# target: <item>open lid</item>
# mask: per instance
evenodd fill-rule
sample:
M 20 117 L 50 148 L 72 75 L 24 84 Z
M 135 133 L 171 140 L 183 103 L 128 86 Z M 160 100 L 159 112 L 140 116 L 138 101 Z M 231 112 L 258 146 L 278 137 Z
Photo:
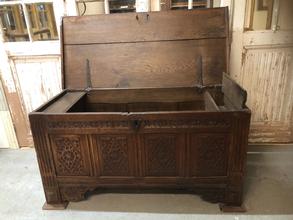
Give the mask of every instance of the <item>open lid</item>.
M 214 8 L 210 9 L 184 10 L 142 13 L 130 13 L 103 15 L 68 17 L 63 17 L 62 34 L 62 43 L 63 87 L 70 89 L 83 89 L 88 87 L 97 88 L 143 88 L 174 87 L 189 87 L 197 85 L 208 85 L 221 84 L 222 73 L 227 71 L 228 43 L 228 13 L 227 8 Z

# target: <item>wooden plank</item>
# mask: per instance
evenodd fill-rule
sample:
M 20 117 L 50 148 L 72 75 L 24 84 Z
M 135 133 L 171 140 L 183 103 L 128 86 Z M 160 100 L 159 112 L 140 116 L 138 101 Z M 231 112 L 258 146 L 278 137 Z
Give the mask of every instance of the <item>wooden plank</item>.
M 68 92 L 53 103 L 44 110 L 43 112 L 50 113 L 63 113 L 65 112 L 77 102 L 80 98 L 86 94 L 86 92 Z
M 264 122 L 255 122 L 251 125 L 250 129 L 249 140 L 250 143 L 291 143 L 293 142 L 292 133 L 290 129 L 290 124 L 282 122 L 268 122 L 270 123 Z
M 293 47 L 285 45 L 289 42 L 280 41 L 277 34 L 274 39 L 280 43 L 277 47 L 276 42 L 272 45 L 251 45 L 246 51 L 243 63 L 243 68 L 239 80 L 242 86 L 247 90 L 248 96 L 247 104 L 253 113 L 252 118 L 252 127 L 256 126 L 250 132 L 250 142 L 282 142 L 284 143 L 293 141 L 293 101 L 293 70 L 292 66 L 293 62 Z M 279 127 L 275 127 L 275 123 L 282 123 Z M 258 44 L 261 44 L 261 38 L 259 34 Z M 264 37 L 263 37 L 263 44 L 267 43 Z M 259 126 L 260 122 L 264 125 Z M 293 37 L 291 41 L 293 43 Z
M 87 87 L 86 67 L 86 60 L 88 59 L 90 63 L 90 71 L 93 88 L 132 88 L 177 87 L 193 86 L 198 83 L 199 73 L 197 73 L 197 60 L 200 55 L 202 58 L 202 63 L 203 81 L 204 85 L 216 84 L 220 84 L 222 80 L 222 74 L 226 69 L 226 60 L 219 57 L 225 57 L 226 53 L 226 43 L 225 39 L 206 39 L 204 40 L 172 41 L 113 44 L 77 45 L 65 45 L 64 49 L 65 53 L 65 82 L 66 88 L 78 88 L 82 89 Z
M 227 8 L 213 8 L 215 9 L 201 10 L 156 12 L 140 13 L 130 13 L 120 14 L 102 15 L 75 17 L 64 17 L 63 20 L 64 44 L 82 44 L 105 43 L 153 41 L 195 39 L 218 38 L 225 38 L 227 33 L 227 24 L 225 20 L 225 17 L 227 13 Z
M 40 106 L 33 111 L 28 114 L 33 114 L 37 112 L 41 112 L 57 100 L 61 97 L 67 93 L 67 90 L 63 90 L 63 91 L 59 93 L 51 98 L 45 103 Z
M 233 106 L 237 109 L 241 109 L 246 107 L 245 105 L 247 98 L 247 92 L 241 87 L 225 73 L 223 75 L 223 84 L 222 91 L 224 94 L 224 103 L 226 99 L 227 100 L 232 103 Z
M 201 100 L 197 101 L 181 102 L 140 102 L 118 103 L 88 103 L 86 109 L 87 112 L 127 112 L 131 113 L 136 112 L 148 112 L 169 111 L 191 111 L 204 110 L 204 102 Z
M 202 94 L 198 94 L 194 88 L 156 88 L 152 89 L 106 89 L 94 90 L 90 91 L 87 95 L 87 103 L 118 103 L 139 102 L 181 102 L 201 100 L 203 99 Z
M 205 105 L 205 110 L 208 111 L 220 111 L 219 107 L 217 105 L 208 91 L 205 91 L 204 95 Z
M 225 108 L 222 110 L 232 111 L 236 111 L 237 109 L 225 95 L 223 98 L 224 104 L 223 108 Z

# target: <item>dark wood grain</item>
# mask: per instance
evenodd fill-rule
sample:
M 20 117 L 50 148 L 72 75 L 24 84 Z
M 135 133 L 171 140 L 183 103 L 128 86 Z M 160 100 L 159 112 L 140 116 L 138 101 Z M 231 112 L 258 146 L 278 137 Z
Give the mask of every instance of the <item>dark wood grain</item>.
M 53 103 L 42 111 L 52 113 L 64 113 L 72 107 L 80 98 L 86 94 L 85 92 L 68 92 Z
M 227 24 L 225 18 L 227 12 L 225 8 L 214 8 L 216 9 L 202 10 L 178 11 L 157 12 L 139 13 L 111 14 L 112 15 L 101 15 L 74 17 L 63 17 L 63 26 L 64 44 L 101 44 L 149 41 L 200 39 L 215 38 L 223 38 L 227 37 L 226 34 Z
M 238 84 L 232 79 L 230 78 L 228 74 L 224 73 L 223 76 L 223 85 L 222 90 L 225 95 L 226 98 L 225 98 L 227 105 L 231 105 L 232 104 L 236 109 L 240 109 L 245 108 L 245 104 L 247 99 L 247 92 Z
M 115 103 L 136 102 L 176 102 L 201 100 L 203 99 L 202 94 L 198 94 L 198 93 L 194 87 L 182 87 L 180 88 L 164 88 L 132 89 L 100 89 L 92 90 L 87 94 L 86 98 L 88 103 Z
M 204 85 L 220 84 L 222 79 L 222 74 L 226 69 L 226 59 L 225 61 L 226 48 L 224 39 L 213 39 L 211 40 L 199 40 L 155 42 L 141 43 L 106 44 L 84 45 L 65 45 L 64 52 L 66 53 L 64 62 L 66 66 L 65 73 L 65 82 L 66 88 L 83 88 L 87 87 L 86 66 L 86 60 L 88 59 L 90 63 L 90 71 L 92 87 L 97 88 L 126 88 L 169 87 L 184 87 L 193 86 L 199 82 L 199 76 L 197 65 L 198 56 L 202 56 L 202 72 Z
M 218 9 L 200 10 L 157 12 L 134 14 L 136 13 L 74 17 L 64 17 L 63 22 L 63 35 L 64 81 L 65 88 L 87 88 L 87 59 L 89 62 L 92 88 L 133 88 L 156 87 L 192 86 L 198 83 L 200 78 L 204 85 L 221 84 L 222 72 L 227 71 L 228 24 L 227 19 L 227 8 L 216 8 Z M 198 73 L 198 57 L 202 57 L 202 74 Z
M 220 110 L 216 103 L 209 92 L 207 90 L 204 94 L 205 106 L 205 110 L 208 111 L 218 111 Z

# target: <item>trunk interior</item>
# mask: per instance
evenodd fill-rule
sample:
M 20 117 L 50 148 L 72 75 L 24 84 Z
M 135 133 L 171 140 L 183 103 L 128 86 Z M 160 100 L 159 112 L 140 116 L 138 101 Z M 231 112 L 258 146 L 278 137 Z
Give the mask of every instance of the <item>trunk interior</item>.
M 40 111 L 52 113 L 64 112 L 123 112 L 127 113 L 132 112 L 146 112 L 169 111 L 219 111 L 223 103 L 223 94 L 215 89 L 200 91 L 195 88 L 165 88 L 163 89 L 159 88 L 157 89 L 103 89 L 86 91 L 68 91 L 59 97 L 57 101 L 41 108 Z

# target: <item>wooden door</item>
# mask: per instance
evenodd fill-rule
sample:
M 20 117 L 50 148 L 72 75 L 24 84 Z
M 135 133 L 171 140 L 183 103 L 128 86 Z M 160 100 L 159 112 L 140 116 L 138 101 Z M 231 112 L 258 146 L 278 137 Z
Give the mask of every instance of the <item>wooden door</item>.
M 33 146 L 32 138 L 27 116 L 29 112 L 36 108 L 61 91 L 61 71 L 60 52 L 59 29 L 61 18 L 66 10 L 67 15 L 76 15 L 76 8 L 75 1 L 69 1 L 65 4 L 57 0 L 48 0 L 44 1 L 38 0 L 19 0 L 15 1 L 0 1 L 0 69 L 4 92 L 8 102 L 19 146 Z
M 293 137 L 292 133 L 293 127 L 293 114 L 292 110 L 293 104 L 293 25 L 293 1 L 289 0 L 278 0 L 264 1 L 252 0 L 246 1 L 244 0 L 235 1 L 232 10 L 234 10 L 233 31 L 230 61 L 230 72 L 232 77 L 248 91 L 248 98 L 247 105 L 252 111 L 252 119 L 249 140 L 252 142 L 270 142 L 285 143 L 293 141 Z
M 16 148 L 19 146 L 18 145 L 14 130 L 13 129 L 13 125 L 12 121 L 7 102 L 6 101 L 4 91 L 2 86 L 2 82 L 0 80 L 0 148 Z

